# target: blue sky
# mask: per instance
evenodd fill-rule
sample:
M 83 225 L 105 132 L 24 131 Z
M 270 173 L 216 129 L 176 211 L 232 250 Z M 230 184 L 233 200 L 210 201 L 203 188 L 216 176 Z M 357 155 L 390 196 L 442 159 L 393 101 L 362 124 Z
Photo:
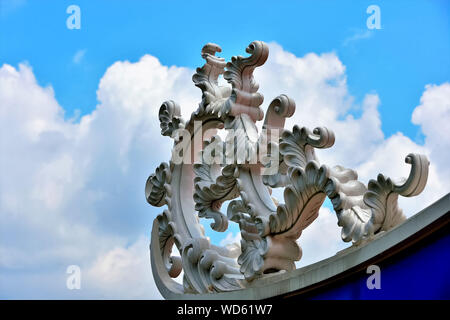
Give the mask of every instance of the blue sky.
M 139 256 L 148 259 L 140 250 L 146 247 L 152 220 L 161 210 L 145 203 L 143 193 L 145 180 L 159 162 L 169 160 L 167 137 L 159 137 L 157 111 L 163 99 L 175 98 L 196 103 L 200 101 L 200 91 L 196 88 L 185 92 L 175 85 L 162 88 L 157 94 L 144 95 L 153 88 L 144 86 L 141 79 L 152 81 L 152 72 L 189 81 L 194 69 L 203 64 L 199 51 L 206 42 L 215 42 L 223 48 L 221 56 L 228 60 L 234 55 L 245 54 L 244 49 L 253 39 L 271 43 L 271 52 L 262 81 L 284 94 L 275 68 L 285 66 L 276 57 L 294 55 L 295 61 L 304 64 L 309 76 L 294 75 L 298 90 L 289 88 L 297 99 L 297 120 L 302 119 L 302 90 L 309 91 L 305 96 L 321 96 L 337 110 L 349 99 L 348 109 L 331 122 L 336 128 L 342 151 L 327 153 L 323 159 L 341 161 L 357 167 L 363 178 L 374 177 L 371 160 L 380 162 L 381 169 L 390 170 L 390 153 L 401 166 L 405 152 L 422 151 L 429 154 L 439 176 L 432 172 L 429 193 L 408 208 L 427 203 L 447 189 L 450 173 L 443 164 L 450 160 L 447 152 L 438 152 L 450 147 L 450 134 L 435 131 L 444 127 L 450 117 L 448 98 L 450 75 L 450 1 L 285 1 L 270 2 L 254 1 L 130 1 L 61 1 L 0 0 L 0 81 L 4 80 L 4 90 L 0 87 L 1 155 L 9 154 L 0 163 L 5 174 L 0 185 L 1 234 L 0 255 L 6 262 L 0 264 L 0 297 L 40 298 L 53 297 L 132 297 L 134 280 L 122 275 L 131 271 L 137 274 L 148 267 L 142 262 L 126 262 L 121 273 L 112 267 L 114 259 Z M 80 264 L 92 276 L 116 270 L 116 278 L 105 278 L 83 293 L 68 292 L 64 285 L 65 267 L 71 263 Z M 81 8 L 81 30 L 68 30 L 66 8 L 74 3 Z M 381 29 L 369 30 L 366 25 L 368 5 L 377 4 L 381 11 Z M 335 217 L 329 214 L 305 238 L 335 227 Z M 21 126 L 27 129 L 27 122 L 40 125 L 37 136 L 23 138 Z M 365 137 L 359 145 L 345 137 L 360 129 Z M 318 86 L 305 84 L 304 79 L 320 79 Z M 312 261 L 308 255 L 308 240 L 304 241 L 305 261 Z M 144 291 L 139 297 L 159 297 L 153 292 Z M 207 230 L 215 241 L 225 238 Z M 130 109 L 126 101 L 137 102 L 136 110 Z M 315 114 L 307 114 L 308 123 L 313 123 Z M 6 87 L 12 80 L 18 81 L 16 86 Z M 147 112 L 140 110 L 141 106 L 154 108 Z M 114 289 L 124 295 L 109 295 Z M 154 62 L 149 56 L 158 58 L 160 65 Z M 234 225 L 231 230 L 234 235 L 239 229 Z M 69 225 L 79 231 L 66 231 Z M 264 108 L 273 97 L 266 97 Z M 331 76 L 320 74 L 325 68 Z M 142 97 L 153 97 L 144 103 Z M 96 247 L 91 253 L 86 247 Z
M 51 84 L 55 88 L 56 97 L 65 110 L 67 117 L 72 117 L 77 108 L 84 114 L 94 109 L 97 103 L 96 90 L 100 79 L 108 67 L 117 60 L 137 61 L 146 52 L 155 56 L 165 65 L 196 67 L 202 64 L 198 49 L 208 42 L 215 42 L 226 48 L 222 54 L 225 59 L 238 52 L 252 40 L 275 41 L 299 57 L 309 52 L 335 52 L 347 68 L 349 91 L 359 100 L 366 92 L 376 91 L 382 99 L 380 110 L 383 120 L 383 131 L 388 135 L 400 130 L 414 139 L 419 139 L 417 126 L 398 118 L 409 118 L 411 109 L 415 106 L 426 84 L 447 81 L 450 68 L 450 5 L 448 1 L 376 1 L 381 10 L 381 30 L 368 31 L 366 24 L 367 17 L 366 8 L 374 1 L 277 1 L 276 8 L 271 2 L 251 1 L 204 2 L 198 1 L 110 1 L 98 0 L 94 1 L 76 1 L 82 12 L 82 25 L 80 30 L 70 30 L 65 27 L 67 16 L 66 9 L 74 1 L 11 1 L 19 3 L 2 15 L 0 62 L 15 65 L 23 61 L 29 61 L 39 82 L 43 85 Z M 73 64 L 74 55 L 80 50 L 86 50 L 80 64 Z M 348 41 L 358 35 L 371 34 L 354 41 Z

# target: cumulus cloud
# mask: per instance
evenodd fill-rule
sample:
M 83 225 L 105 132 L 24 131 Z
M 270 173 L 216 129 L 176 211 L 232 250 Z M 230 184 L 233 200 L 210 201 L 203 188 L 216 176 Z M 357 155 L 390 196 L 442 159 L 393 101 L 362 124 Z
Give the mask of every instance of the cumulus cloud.
M 319 151 L 319 155 L 324 162 L 331 164 L 339 164 L 350 167 L 354 167 L 371 156 L 373 152 L 373 147 L 384 139 L 378 107 L 381 99 L 375 94 L 367 94 L 360 104 L 354 102 L 354 98 L 348 91 L 345 67 L 335 53 L 326 53 L 319 55 L 312 53 L 307 54 L 303 57 L 297 57 L 291 53 L 286 51 L 276 43 L 272 43 L 270 47 L 270 55 L 266 64 L 260 69 L 255 72 L 255 76 L 260 85 L 260 90 L 264 95 L 266 104 L 281 93 L 287 94 L 296 101 L 296 113 L 286 121 L 286 128 L 292 128 L 295 124 L 312 129 L 321 126 L 325 126 L 333 130 L 336 135 L 336 142 L 331 150 Z M 362 115 L 357 118 L 351 114 L 356 110 Z
M 6 64 L 0 68 L 0 166 L 2 173 L 0 180 L 0 296 L 30 298 L 86 297 L 101 298 L 161 298 L 152 281 L 148 249 L 148 236 L 152 220 L 160 210 L 149 206 L 144 200 L 143 187 L 148 176 L 160 162 L 167 161 L 171 146 L 168 138 L 160 136 L 157 114 L 160 104 L 168 98 L 179 102 L 185 119 L 194 111 L 200 99 L 200 91 L 191 84 L 192 69 L 162 65 L 157 58 L 146 54 L 137 62 L 119 61 L 110 66 L 100 81 L 97 93 L 98 104 L 93 112 L 85 115 L 77 122 L 64 118 L 64 110 L 57 102 L 52 88 L 39 86 L 29 65 L 21 64 L 16 68 Z M 429 156 L 432 164 L 429 183 L 423 195 L 404 202 L 410 214 L 426 206 L 448 191 L 449 174 L 447 170 L 449 139 L 448 129 L 444 124 L 449 123 L 449 84 L 427 86 L 418 106 L 413 113 L 412 121 L 420 126 L 425 137 L 425 145 L 419 145 L 401 133 L 385 138 L 381 128 L 381 120 L 378 110 L 380 99 L 376 94 L 367 94 L 361 103 L 356 103 L 347 88 L 345 67 L 335 53 L 309 54 L 298 58 L 273 42 L 268 62 L 254 74 L 266 99 L 264 106 L 282 92 L 297 100 L 297 112 L 288 122 L 287 127 L 297 124 L 310 127 L 327 126 L 335 131 L 337 139 L 333 149 L 318 153 L 322 162 L 332 165 L 339 164 L 357 169 L 364 182 L 381 172 L 395 176 L 408 174 L 408 166 L 401 161 L 410 152 L 422 152 Z M 305 230 L 300 240 L 304 256 L 301 265 L 321 259 L 344 248 L 334 214 L 325 207 L 316 222 Z M 76 293 L 65 288 L 66 267 L 72 264 L 80 265 L 83 275 L 82 290 Z M 237 237 L 230 233 L 223 243 L 237 241 Z M 352 116 L 353 110 L 359 110 L 359 117 Z
M 158 210 L 146 204 L 143 194 L 143 187 L 148 176 L 161 161 L 167 161 L 166 156 L 170 150 L 169 139 L 160 136 L 157 115 L 160 104 L 169 97 L 181 103 L 184 113 L 195 110 L 194 99 L 198 97 L 198 89 L 191 85 L 191 69 L 162 66 L 156 58 L 146 55 L 137 63 L 117 62 L 108 69 L 100 82 L 97 94 L 99 103 L 93 113 L 83 116 L 77 124 L 64 119 L 64 110 L 57 102 L 52 88 L 39 86 L 29 65 L 22 64 L 17 68 L 4 64 L 0 70 L 0 108 L 1 146 L 0 215 L 1 221 L 0 268 L 5 275 L 16 270 L 39 270 L 43 268 L 56 268 L 57 275 L 64 274 L 66 265 L 77 264 L 84 270 L 90 267 L 97 257 L 117 247 L 126 248 L 147 231 Z M 8 298 L 11 287 L 1 285 L 0 294 Z M 59 297 L 59 291 L 46 296 Z M 144 258 L 149 256 L 147 250 L 142 252 Z
M 148 251 L 148 237 L 141 236 L 137 241 L 127 248 L 121 247 L 116 247 L 109 251 L 99 256 L 87 272 L 87 284 L 94 293 L 98 292 L 98 297 L 108 299 L 157 299 L 162 298 L 157 289 L 152 277 L 151 270 L 149 263 L 149 256 L 144 253 Z
M 450 171 L 448 165 L 450 158 L 449 150 L 450 146 L 450 133 L 448 125 L 450 121 L 450 83 L 444 83 L 440 85 L 426 85 L 420 100 L 420 105 L 415 108 L 412 114 L 412 122 L 420 126 L 425 138 L 424 145 L 419 145 L 399 132 L 392 136 L 377 142 L 371 157 L 357 167 L 360 176 L 363 181 L 367 181 L 371 178 L 375 178 L 379 172 L 391 177 L 408 177 L 410 167 L 403 161 L 408 153 L 421 153 L 427 155 L 430 162 L 428 182 L 424 191 L 418 196 L 411 198 L 400 197 L 399 203 L 406 215 L 410 216 L 425 207 L 437 200 L 449 192 Z
M 427 85 L 423 94 L 420 99 L 420 105 L 416 107 L 412 115 L 412 122 L 420 126 L 422 131 L 425 136 L 425 145 L 430 151 L 430 156 L 435 160 L 436 166 L 441 170 L 443 170 L 446 177 L 450 177 L 450 170 L 448 165 L 450 160 L 450 139 L 446 138 L 450 136 L 450 128 L 449 124 L 450 118 L 450 83 L 447 82 L 441 85 Z

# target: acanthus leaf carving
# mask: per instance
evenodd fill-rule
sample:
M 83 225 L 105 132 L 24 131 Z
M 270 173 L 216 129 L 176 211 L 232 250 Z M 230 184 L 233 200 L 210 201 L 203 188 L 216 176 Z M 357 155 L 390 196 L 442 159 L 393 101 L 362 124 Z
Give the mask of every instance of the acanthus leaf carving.
M 201 110 L 203 110 L 214 102 L 221 99 L 225 99 L 229 97 L 231 93 L 231 88 L 224 86 L 219 86 L 218 81 L 219 76 L 224 73 L 226 64 L 224 59 L 216 56 L 215 54 L 222 51 L 219 45 L 208 43 L 202 49 L 201 54 L 206 62 L 201 68 L 197 68 L 196 72 L 192 77 L 194 84 L 202 90 L 202 100 L 199 111 L 197 111 L 197 115 L 201 114 Z M 220 110 L 207 110 L 213 113 L 216 112 L 220 112 Z
M 291 131 L 284 129 L 285 120 L 295 113 L 295 102 L 285 94 L 279 95 L 269 105 L 261 134 L 255 122 L 263 119 L 264 114 L 260 106 L 264 99 L 253 76 L 255 68 L 262 66 L 268 58 L 268 46 L 260 41 L 254 41 L 247 48 L 248 57 L 235 56 L 227 63 L 215 54 L 222 49 L 217 45 L 209 43 L 202 48 L 202 56 L 206 62 L 193 76 L 193 81 L 202 91 L 202 99 L 198 108 L 186 123 L 181 118 L 179 105 L 170 100 L 163 103 L 159 113 L 161 134 L 173 138 L 175 144 L 182 142 L 195 147 L 195 138 L 200 130 L 201 142 L 200 163 L 162 163 L 147 180 L 145 194 L 147 201 L 154 206 L 168 206 L 153 224 L 158 227 L 158 232 L 152 232 L 152 249 L 152 261 L 161 261 L 170 277 L 175 277 L 184 272 L 182 289 L 186 293 L 211 293 L 238 290 L 247 286 L 256 278 L 275 272 L 295 270 L 295 264 L 302 256 L 299 240 L 302 233 L 318 216 L 320 208 L 327 197 L 331 200 L 341 231 L 342 240 L 358 244 L 364 240 L 370 241 L 373 235 L 389 230 L 406 219 L 397 203 L 398 195 L 408 197 L 418 195 L 426 186 L 429 162 L 425 155 L 409 154 L 405 161 L 412 166 L 409 178 L 398 180 L 390 179 L 381 174 L 366 185 L 359 181 L 355 170 L 339 166 L 329 167 L 319 162 L 315 149 L 330 148 L 335 142 L 335 134 L 326 127 L 318 127 L 312 130 L 295 125 Z M 212 230 L 222 232 L 228 230 L 229 220 L 239 225 L 241 238 L 240 246 L 218 246 L 211 243 L 199 221 L 204 218 L 213 219 Z M 202 129 L 227 129 L 225 143 L 215 133 L 202 135 Z M 205 151 L 214 145 L 218 147 L 211 156 L 220 161 L 211 163 L 205 160 Z M 283 202 L 271 197 L 271 188 L 284 188 Z M 278 165 L 278 172 L 263 176 L 261 169 L 274 163 Z M 181 258 L 170 255 L 173 244 L 180 250 Z M 218 79 L 221 74 L 231 86 L 220 86 Z M 221 212 L 222 203 L 230 200 L 226 215 Z M 162 279 L 161 268 L 154 268 L 154 276 Z M 195 150 L 184 159 L 198 159 Z M 274 132 L 280 133 L 274 141 L 268 138 Z M 183 138 L 176 133 L 183 128 L 186 132 Z M 169 284 L 163 290 L 170 290 L 177 286 Z M 201 128 L 195 126 L 200 120 Z M 260 154 L 262 149 L 266 156 Z
M 319 167 L 317 162 L 309 161 L 304 169 L 300 167 L 294 168 L 290 173 L 291 184 L 285 188 L 284 194 L 285 204 L 281 204 L 277 207 L 277 211 L 264 220 L 258 220 L 258 229 L 261 235 L 286 233 L 286 237 L 292 237 L 296 239 L 300 236 L 302 230 L 308 226 L 318 215 L 318 211 L 325 199 L 326 195 L 323 190 L 328 179 L 328 170 L 326 166 Z
M 264 98 L 262 94 L 257 92 L 259 86 L 255 81 L 253 75 L 255 68 L 264 64 L 268 57 L 269 52 L 268 47 L 263 41 L 254 41 L 246 48 L 246 52 L 250 54 L 250 57 L 233 56 L 230 62 L 227 63 L 224 77 L 232 86 L 232 90 L 230 98 L 226 106 L 228 111 L 233 117 L 243 113 L 247 114 L 253 121 L 261 120 L 263 117 L 263 112 L 259 107 L 263 102 Z
M 166 198 L 168 183 L 170 183 L 171 176 L 171 172 L 167 163 L 163 162 L 155 171 L 155 173 L 151 174 L 147 180 L 145 190 L 145 195 L 147 202 L 154 206 L 160 207 L 168 203 Z
M 184 128 L 184 121 L 181 116 L 180 106 L 172 100 L 168 100 L 163 103 L 160 108 L 159 113 L 160 126 L 162 135 L 172 137 L 173 133 L 178 129 Z
M 164 212 L 156 217 L 159 223 L 159 237 L 161 252 L 167 271 L 170 277 L 175 278 L 181 273 L 182 269 L 181 257 L 171 255 L 173 246 L 176 242 L 174 237 L 176 232 L 176 226 L 171 219 L 170 213 L 168 210 L 164 210 Z
M 372 217 L 374 228 L 374 232 L 380 231 L 385 231 L 400 223 L 406 219 L 402 211 L 398 206 L 397 201 L 398 195 L 409 197 L 414 196 L 421 193 L 425 187 L 428 175 L 428 170 L 429 162 L 425 155 L 411 153 L 405 158 L 405 162 L 411 165 L 411 170 L 407 179 L 403 178 L 397 183 L 381 174 L 379 174 L 377 180 L 371 180 L 368 185 L 368 191 L 364 195 L 364 201 L 367 206 L 371 208 L 373 212 Z
M 223 168 L 220 175 L 215 180 L 211 176 L 211 165 L 202 164 L 194 164 L 194 171 L 196 174 L 194 181 L 195 187 L 194 200 L 196 204 L 195 208 L 199 213 L 199 217 L 204 218 L 210 218 L 214 219 L 214 223 L 210 225 L 214 230 L 222 232 L 228 228 L 228 220 L 226 216 L 220 212 L 220 208 L 223 202 L 236 197 L 236 181 L 234 176 L 235 166 L 229 165 Z

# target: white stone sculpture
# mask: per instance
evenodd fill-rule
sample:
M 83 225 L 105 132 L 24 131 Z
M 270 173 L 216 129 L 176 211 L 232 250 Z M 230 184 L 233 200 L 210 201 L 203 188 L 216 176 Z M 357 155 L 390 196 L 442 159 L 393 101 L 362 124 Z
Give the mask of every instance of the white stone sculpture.
M 216 44 L 206 44 L 201 51 L 206 62 L 193 77 L 194 84 L 202 90 L 202 101 L 187 123 L 180 116 L 180 106 L 174 101 L 164 101 L 159 112 L 161 134 L 174 139 L 174 151 L 170 162 L 161 164 L 147 180 L 145 191 L 147 201 L 155 207 L 168 206 L 154 221 L 151 239 L 151 258 L 154 278 L 161 293 L 210 293 L 237 290 L 247 287 L 254 279 L 273 272 L 293 270 L 302 253 L 297 241 L 303 230 L 317 218 L 319 210 L 326 197 L 330 198 L 336 213 L 338 224 L 342 229 L 342 239 L 357 244 L 393 227 L 405 220 L 402 210 L 397 206 L 398 195 L 409 197 L 417 195 L 424 189 L 427 179 L 429 162 L 424 155 L 408 154 L 405 161 L 412 166 L 408 179 L 395 181 L 380 174 L 366 186 L 357 180 L 357 173 L 353 170 L 338 166 L 332 168 L 319 164 L 314 148 L 330 148 L 336 139 L 332 130 L 322 127 L 311 130 L 294 126 L 291 131 L 284 129 L 285 119 L 295 113 L 295 102 L 285 95 L 278 96 L 270 103 L 264 121 L 263 132 L 259 134 L 255 123 L 265 117 L 262 108 L 263 98 L 253 77 L 254 69 L 264 64 L 268 57 L 268 47 L 264 42 L 254 41 L 247 48 L 248 57 L 236 56 L 228 63 L 214 54 L 222 49 Z M 211 244 L 199 222 L 200 218 L 212 219 L 211 228 L 219 233 L 227 230 L 229 219 L 239 224 L 242 238 L 240 247 L 222 247 Z M 284 204 L 271 197 L 271 188 L 284 188 Z M 273 164 L 278 168 L 275 173 L 262 174 L 261 170 Z M 223 143 L 216 132 L 223 128 L 229 132 Z M 232 86 L 220 86 L 217 79 L 221 74 Z M 216 162 L 205 161 L 207 147 Z M 182 286 L 173 280 L 184 270 Z M 171 256 L 173 244 L 178 248 L 181 257 Z M 226 213 L 221 211 L 222 203 L 231 199 Z M 280 133 L 275 141 L 267 138 L 274 133 Z M 239 142 L 245 145 L 245 152 L 238 151 Z M 266 157 L 260 151 L 267 150 Z M 178 156 L 182 161 L 174 161 Z

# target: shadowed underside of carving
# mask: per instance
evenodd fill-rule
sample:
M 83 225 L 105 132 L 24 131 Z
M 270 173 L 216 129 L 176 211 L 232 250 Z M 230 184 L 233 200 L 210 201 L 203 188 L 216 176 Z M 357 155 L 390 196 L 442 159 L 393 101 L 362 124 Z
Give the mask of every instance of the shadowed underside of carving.
M 273 272 L 295 269 L 295 261 L 301 260 L 302 252 L 298 242 L 303 230 L 314 222 L 324 201 L 328 197 L 333 205 L 343 241 L 351 241 L 356 245 L 364 240 L 369 241 L 373 235 L 391 229 L 406 219 L 397 203 L 398 195 L 409 197 L 419 194 L 426 185 L 429 163 L 426 156 L 412 153 L 406 156 L 406 163 L 412 165 L 408 178 L 394 180 L 381 174 L 366 185 L 359 181 L 356 171 L 340 166 L 329 167 L 319 162 L 314 149 L 332 147 L 335 141 L 334 133 L 329 128 L 319 127 L 312 130 L 295 125 L 290 131 L 284 128 L 286 118 L 291 117 L 296 109 L 295 102 L 285 94 L 276 97 L 268 106 L 261 133 L 255 123 L 265 117 L 261 107 L 264 99 L 253 76 L 255 68 L 262 66 L 268 58 L 269 50 L 264 42 L 254 41 L 247 48 L 248 57 L 234 56 L 229 63 L 215 54 L 222 51 L 217 44 L 207 43 L 200 52 L 206 63 L 197 69 L 192 79 L 202 92 L 202 100 L 187 122 L 182 119 L 179 104 L 170 100 L 163 103 L 159 113 L 161 134 L 174 140 L 174 151 L 170 163 L 162 163 L 148 179 L 145 188 L 146 199 L 153 206 L 168 206 L 154 221 L 151 252 L 153 273 L 161 292 L 211 293 L 243 289 L 254 279 Z M 240 226 L 241 243 L 224 247 L 211 243 L 198 219 L 204 218 L 213 220 L 210 227 L 217 232 L 227 231 L 230 220 Z M 284 188 L 283 202 L 271 197 L 271 188 Z M 177 276 L 184 271 L 182 287 L 169 278 Z M 226 129 L 225 142 L 216 134 L 218 129 Z M 179 249 L 180 257 L 170 255 L 174 244 Z M 229 86 L 220 86 L 218 79 L 222 74 Z M 181 163 L 174 158 L 181 150 L 183 155 Z M 230 200 L 226 213 L 222 211 L 222 204 Z M 275 165 L 276 171 L 264 171 Z

